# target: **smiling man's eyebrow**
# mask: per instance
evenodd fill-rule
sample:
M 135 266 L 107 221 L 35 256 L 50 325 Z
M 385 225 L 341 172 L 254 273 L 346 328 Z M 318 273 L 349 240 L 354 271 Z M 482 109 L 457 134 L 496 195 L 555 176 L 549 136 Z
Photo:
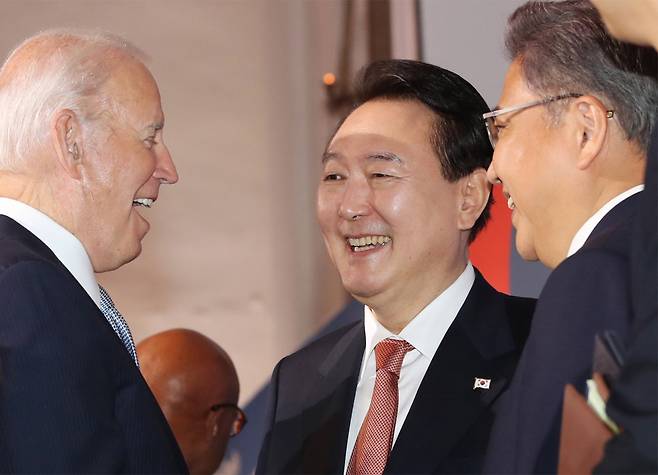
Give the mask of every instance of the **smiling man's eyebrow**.
M 322 154 L 321 161 L 322 165 L 326 164 L 330 160 L 338 158 L 338 154 L 334 152 L 326 151 Z
M 378 153 L 369 154 L 366 158 L 369 160 L 378 160 L 391 162 L 402 163 L 402 159 L 397 155 L 393 153 L 389 152 L 376 152 Z
M 403 161 L 399 156 L 393 153 L 387 152 L 377 152 L 369 154 L 365 157 L 368 160 L 376 161 L 380 161 L 395 162 L 401 164 Z M 333 160 L 339 158 L 340 155 L 335 152 L 327 151 L 322 154 L 322 164 L 326 164 L 328 161 Z

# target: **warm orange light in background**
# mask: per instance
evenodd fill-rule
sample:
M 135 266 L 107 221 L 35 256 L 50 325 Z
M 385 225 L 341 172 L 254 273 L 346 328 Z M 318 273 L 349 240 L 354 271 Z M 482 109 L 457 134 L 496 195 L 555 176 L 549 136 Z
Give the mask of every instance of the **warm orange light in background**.
M 323 83 L 327 86 L 331 86 L 335 84 L 336 80 L 336 76 L 333 73 L 329 72 L 323 75 L 322 79 Z
M 471 245 L 469 249 L 470 259 L 474 266 L 478 268 L 489 283 L 500 292 L 510 293 L 510 279 L 511 239 L 512 235 L 511 212 L 507 205 L 507 201 L 502 192 L 502 186 L 493 186 L 493 193 L 495 202 L 491 209 L 491 217 L 485 228 Z

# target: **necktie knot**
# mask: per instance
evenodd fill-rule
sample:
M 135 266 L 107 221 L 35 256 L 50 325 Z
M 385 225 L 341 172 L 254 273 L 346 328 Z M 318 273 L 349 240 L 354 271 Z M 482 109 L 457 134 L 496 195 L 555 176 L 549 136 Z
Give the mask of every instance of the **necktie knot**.
M 398 377 L 400 376 L 400 371 L 403 360 L 406 353 L 414 349 L 412 345 L 406 341 L 397 339 L 388 338 L 381 341 L 375 346 L 376 362 L 377 372 L 381 369 L 394 374 Z

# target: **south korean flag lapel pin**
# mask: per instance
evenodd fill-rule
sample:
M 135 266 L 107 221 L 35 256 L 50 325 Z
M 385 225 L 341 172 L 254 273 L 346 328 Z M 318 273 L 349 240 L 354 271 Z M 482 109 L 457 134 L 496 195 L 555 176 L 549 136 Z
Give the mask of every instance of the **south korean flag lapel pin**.
M 491 379 L 490 379 L 475 377 L 474 380 L 473 390 L 479 389 L 483 389 L 487 390 L 491 388 L 490 387 Z

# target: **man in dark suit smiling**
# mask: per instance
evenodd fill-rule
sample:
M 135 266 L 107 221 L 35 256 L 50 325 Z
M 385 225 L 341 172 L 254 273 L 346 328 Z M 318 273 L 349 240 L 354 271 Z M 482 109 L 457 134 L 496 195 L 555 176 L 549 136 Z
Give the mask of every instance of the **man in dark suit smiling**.
M 177 182 L 176 168 L 162 139 L 163 116 L 157 84 L 140 59 L 140 53 L 118 37 L 94 32 L 50 31 L 30 38 L 13 52 L 0 70 L 0 309 L 0 472 L 48 473 L 186 473 L 185 462 L 158 405 L 141 376 L 129 328 L 105 291 L 97 285 L 94 273 L 115 269 L 137 257 L 149 225 L 137 209 L 149 208 L 157 198 L 160 184 Z
M 323 156 L 323 170 L 317 197 L 317 215 L 327 248 L 347 291 L 364 304 L 364 320 L 327 336 L 281 361 L 274 370 L 271 418 L 257 468 L 257 473 L 471 473 L 478 472 L 499 398 L 509 382 L 524 342 L 534 301 L 505 296 L 494 290 L 468 261 L 467 246 L 487 221 L 491 190 L 484 174 L 493 152 L 478 117 L 488 106 L 471 85 L 450 71 L 424 63 L 396 60 L 374 63 L 366 69 L 358 85 L 357 105 L 336 131 Z
M 511 60 L 497 109 L 484 115 L 495 150 L 489 173 L 491 182 L 501 182 L 511 208 L 518 252 L 527 260 L 539 260 L 553 270 L 540 294 L 528 341 L 501 412 L 493 430 L 486 467 L 491 473 L 556 473 L 558 452 L 564 386 L 569 383 L 585 394 L 586 380 L 591 376 L 595 335 L 614 332 L 622 343 L 627 339 L 632 319 L 629 248 L 634 217 L 640 201 L 649 140 L 655 119 L 658 90 L 656 83 L 656 56 L 654 50 L 621 43 L 608 36 L 597 10 L 586 0 L 570 0 L 562 2 L 528 2 L 514 12 L 508 22 L 506 43 Z

